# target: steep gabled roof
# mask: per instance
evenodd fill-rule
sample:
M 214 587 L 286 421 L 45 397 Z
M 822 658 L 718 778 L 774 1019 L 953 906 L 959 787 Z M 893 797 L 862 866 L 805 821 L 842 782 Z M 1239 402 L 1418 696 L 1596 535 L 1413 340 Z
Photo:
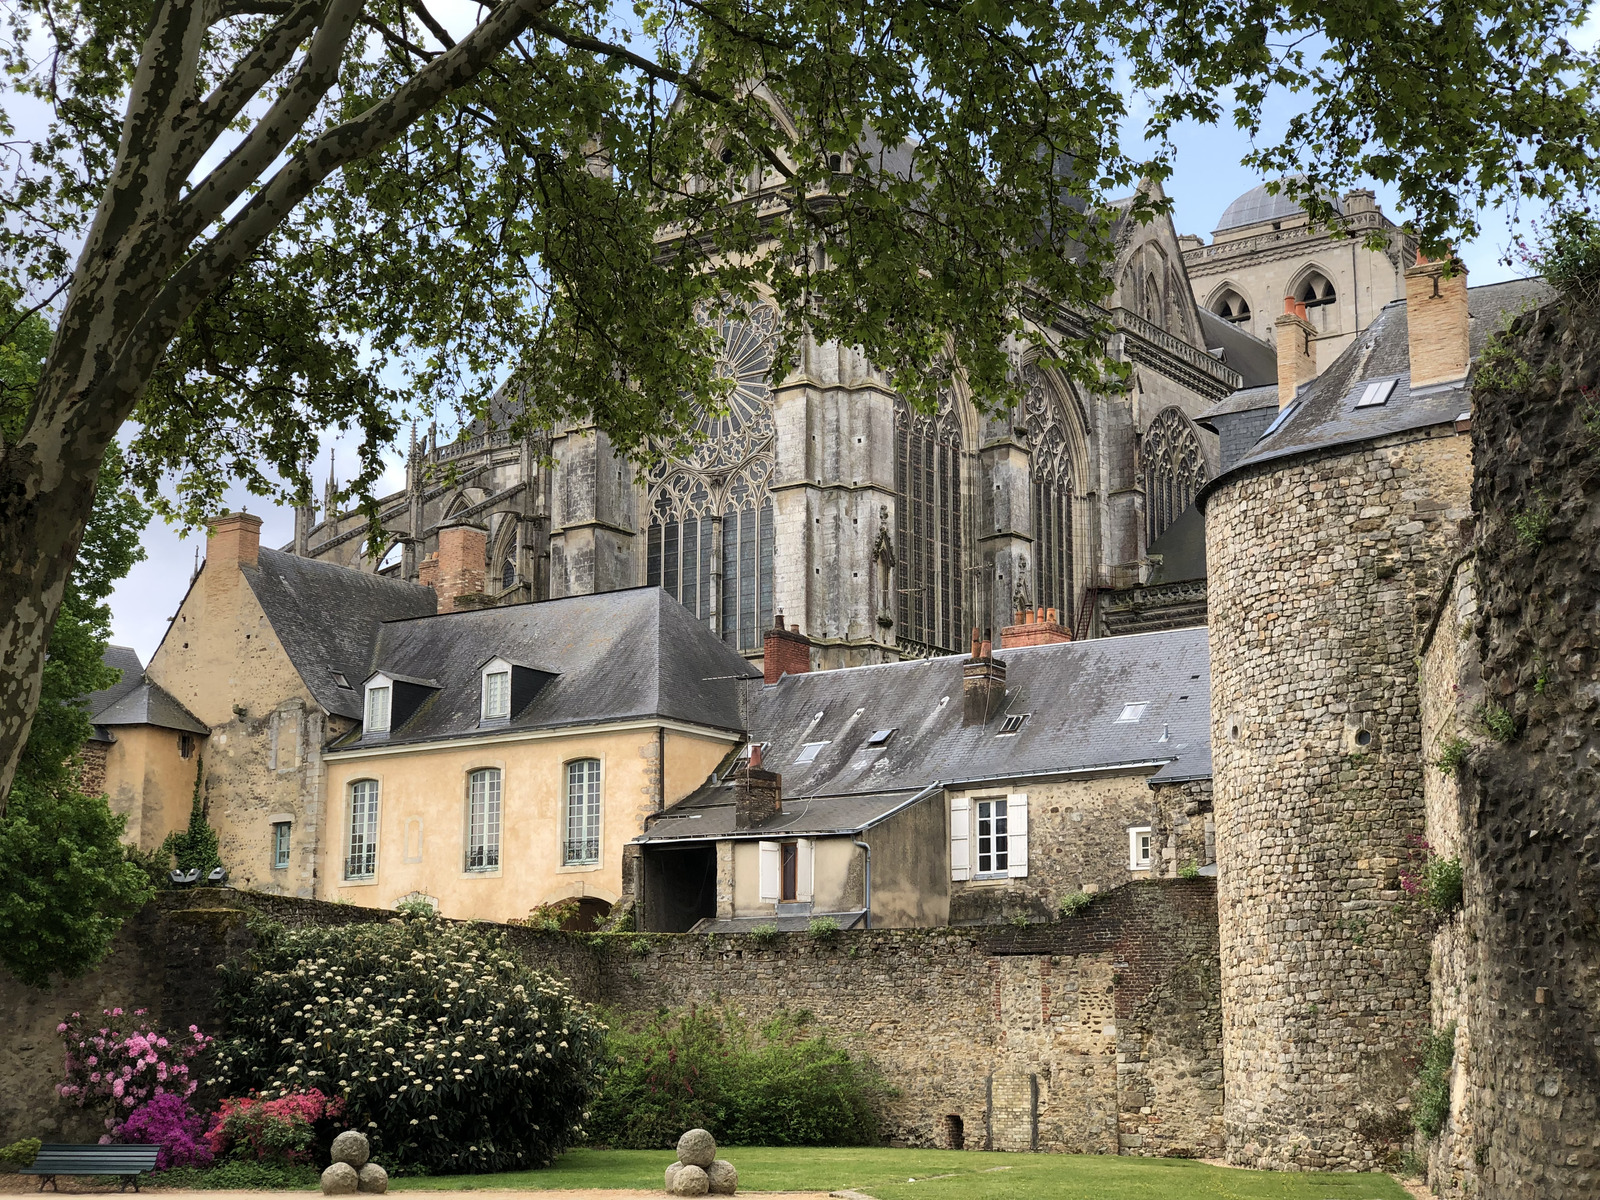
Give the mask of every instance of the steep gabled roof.
M 108 646 L 103 656 L 105 664 L 122 672 L 122 678 L 109 688 L 89 694 L 83 701 L 94 725 L 107 727 L 137 725 L 149 725 L 185 732 L 208 734 L 210 729 L 160 686 L 147 680 L 136 652 L 129 647 Z
M 759 673 L 660 588 L 649 587 L 396 621 L 382 625 L 371 659 L 371 670 L 430 681 L 438 689 L 381 744 L 390 745 L 658 717 L 732 731 L 742 731 L 738 683 Z M 506 720 L 481 723 L 481 666 L 494 657 L 527 666 L 540 676 L 530 698 Z M 337 750 L 374 745 L 355 731 L 335 746 Z
M 1276 349 L 1240 327 L 1207 309 L 1199 307 L 1199 315 L 1202 335 L 1208 351 L 1221 350 L 1220 361 L 1238 373 L 1243 381 L 1242 390 L 1270 385 L 1275 387 L 1277 380 Z
M 93 692 L 84 697 L 84 706 L 91 717 L 111 707 L 139 686 L 144 680 L 144 668 L 136 651 L 131 648 L 112 644 L 107 646 L 101 659 L 105 665 L 121 672 L 121 678 L 108 688 Z
M 359 683 L 368 674 L 372 649 L 382 622 L 433 614 L 438 600 L 430 588 L 261 547 L 257 566 L 239 567 L 294 666 L 317 702 L 328 712 L 358 720 L 362 716 Z M 341 674 L 353 685 L 351 689 L 340 688 L 334 674 Z
M 764 743 L 762 766 L 782 776 L 783 812 L 749 834 L 847 832 L 864 828 L 935 784 L 948 788 L 1058 775 L 1161 770 L 1173 766 L 1167 778 L 1201 778 L 1209 776 L 1209 666 L 1207 630 L 1199 628 L 998 651 L 1008 670 L 1003 711 L 983 726 L 963 726 L 963 655 L 787 676 L 776 685 L 746 684 L 749 740 Z M 733 830 L 733 788 L 719 778 L 654 819 L 642 841 L 728 836 Z M 1029 714 L 1014 734 L 1004 734 L 1003 716 Z M 881 748 L 867 744 L 875 731 L 894 730 Z

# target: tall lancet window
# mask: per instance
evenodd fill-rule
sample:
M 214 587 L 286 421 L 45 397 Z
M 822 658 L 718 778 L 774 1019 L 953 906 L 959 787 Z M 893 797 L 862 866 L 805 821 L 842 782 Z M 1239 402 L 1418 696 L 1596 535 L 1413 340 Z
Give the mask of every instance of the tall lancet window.
M 1072 627 L 1074 609 L 1073 486 L 1069 437 L 1058 402 L 1038 371 L 1030 368 L 1024 404 L 1024 423 L 1031 447 L 1031 495 L 1034 525 L 1032 584 L 1034 606 L 1056 609 L 1061 624 Z
M 898 571 L 897 623 L 900 646 L 913 653 L 956 652 L 968 641 L 964 605 L 961 468 L 961 436 L 957 417 L 947 406 L 935 420 L 915 412 L 901 400 L 896 407 L 896 485 L 897 497 L 896 560 Z
M 744 651 L 760 651 L 764 629 L 773 617 L 773 566 L 775 543 L 773 508 L 767 488 L 772 466 L 774 431 L 768 381 L 778 314 L 769 307 L 756 305 L 737 318 L 713 320 L 722 338 L 716 370 L 733 384 L 723 411 L 700 418 L 697 441 L 682 457 L 672 457 L 646 475 L 648 524 L 646 532 L 646 584 L 663 588 L 732 646 Z
M 1202 448 L 1188 421 L 1177 408 L 1168 408 L 1159 413 L 1146 432 L 1141 448 L 1147 511 L 1147 544 L 1152 543 L 1192 504 L 1208 477 Z

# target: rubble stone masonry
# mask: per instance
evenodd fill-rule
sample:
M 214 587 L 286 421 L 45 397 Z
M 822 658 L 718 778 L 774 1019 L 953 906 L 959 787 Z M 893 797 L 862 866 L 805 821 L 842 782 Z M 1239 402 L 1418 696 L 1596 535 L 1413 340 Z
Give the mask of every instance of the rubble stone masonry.
M 1429 924 L 1400 888 L 1399 874 L 1424 824 L 1417 658 L 1423 629 L 1442 578 L 1459 552 L 1460 521 L 1467 516 L 1469 440 L 1444 427 L 1246 469 L 1223 482 L 1207 502 L 1215 828 L 1218 875 L 1228 1158 L 1240 1164 L 1291 1169 L 1368 1169 L 1396 1161 L 1410 1130 L 1406 1104 L 1418 1041 L 1428 1023 Z
M 895 1144 L 944 1147 L 959 1128 L 966 1147 L 1210 1157 L 1222 1147 L 1222 1090 L 1214 886 L 1204 879 L 1131 884 L 1101 896 L 1075 917 L 1045 923 L 969 929 L 846 931 L 826 941 L 798 932 L 760 943 L 748 935 L 572 935 L 511 928 L 509 934 L 530 963 L 566 977 L 580 998 L 640 1014 L 694 1004 L 760 1023 L 782 1011 L 808 1010 L 818 1028 L 875 1061 L 899 1092 L 887 1114 L 887 1132 Z M 52 1093 L 62 1065 L 55 1026 L 64 1013 L 113 1005 L 149 1007 L 161 1026 L 215 1028 L 215 966 L 252 945 L 245 917 L 253 909 L 290 923 L 341 924 L 389 917 L 371 909 L 239 892 L 200 889 L 163 895 L 127 925 L 101 969 L 46 993 L 0 976 L 0 1012 L 13 1032 L 0 1051 L 0 1142 L 31 1135 L 53 1140 L 91 1135 L 80 1111 L 62 1106 Z

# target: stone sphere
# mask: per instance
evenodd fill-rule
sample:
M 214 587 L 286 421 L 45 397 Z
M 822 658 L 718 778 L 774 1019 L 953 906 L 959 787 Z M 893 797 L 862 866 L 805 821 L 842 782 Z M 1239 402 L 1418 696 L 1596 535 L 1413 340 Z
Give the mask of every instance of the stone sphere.
M 714 1161 L 716 1154 L 716 1145 L 712 1136 L 707 1130 L 698 1128 L 687 1131 L 680 1137 L 677 1148 L 677 1153 L 680 1163 L 703 1169 L 709 1166 Z
M 359 1177 L 356 1168 L 345 1162 L 333 1162 L 321 1175 L 321 1188 L 323 1193 L 329 1195 L 342 1195 L 355 1193 L 358 1189 Z
M 664 1177 L 665 1189 L 668 1194 L 673 1194 L 675 1177 L 682 1168 L 682 1164 L 675 1161 L 665 1168 Z
M 674 1177 L 672 1194 L 680 1196 L 705 1196 L 709 1190 L 709 1182 L 706 1172 L 699 1166 L 683 1164 Z
M 737 1191 L 738 1172 L 730 1161 L 717 1158 L 706 1170 L 710 1194 L 733 1195 Z
M 367 1137 L 364 1133 L 354 1130 L 346 1130 L 335 1137 L 331 1146 L 331 1157 L 334 1164 L 345 1163 L 358 1170 L 367 1163 L 370 1157 L 370 1145 Z
M 388 1178 L 386 1170 L 377 1164 L 369 1161 L 361 1167 L 358 1173 L 359 1188 L 360 1192 L 381 1194 L 387 1192 Z

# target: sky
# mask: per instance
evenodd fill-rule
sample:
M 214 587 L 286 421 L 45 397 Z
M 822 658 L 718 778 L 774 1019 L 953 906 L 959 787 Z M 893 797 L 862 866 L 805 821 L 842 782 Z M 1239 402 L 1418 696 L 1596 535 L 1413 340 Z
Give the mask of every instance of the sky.
M 147 663 L 183 598 L 193 574 L 197 547 L 203 557 L 204 533 L 170 527 L 157 518 L 145 532 L 146 561 L 137 564 L 111 597 L 113 642 L 134 648 Z M 1264 181 L 1239 163 L 1252 148 L 1246 136 L 1230 127 L 1217 128 L 1189 125 L 1174 134 L 1177 151 L 1174 172 L 1165 189 L 1174 202 L 1174 223 L 1178 233 L 1196 233 L 1208 241 L 1217 219 L 1232 200 Z M 1484 215 L 1481 236 L 1458 250 L 1474 286 L 1515 277 L 1519 273 L 1499 262 L 1512 239 L 1513 225 L 1504 212 Z M 293 512 L 247 494 L 240 487 L 226 497 L 230 509 L 241 509 L 263 517 L 262 545 L 281 546 L 293 540 Z M 356 457 L 353 442 L 332 446 L 333 466 L 342 480 L 354 476 Z M 389 469 L 377 486 L 379 496 L 404 487 L 404 462 L 398 453 L 389 456 Z M 1394 192 L 1369 182 L 1386 214 L 1397 222 L 1404 219 Z M 315 478 L 318 496 L 327 473 L 329 452 L 326 448 Z M 1514 228 L 1527 233 L 1528 211 Z M 1278 121 L 1265 121 L 1269 136 Z

